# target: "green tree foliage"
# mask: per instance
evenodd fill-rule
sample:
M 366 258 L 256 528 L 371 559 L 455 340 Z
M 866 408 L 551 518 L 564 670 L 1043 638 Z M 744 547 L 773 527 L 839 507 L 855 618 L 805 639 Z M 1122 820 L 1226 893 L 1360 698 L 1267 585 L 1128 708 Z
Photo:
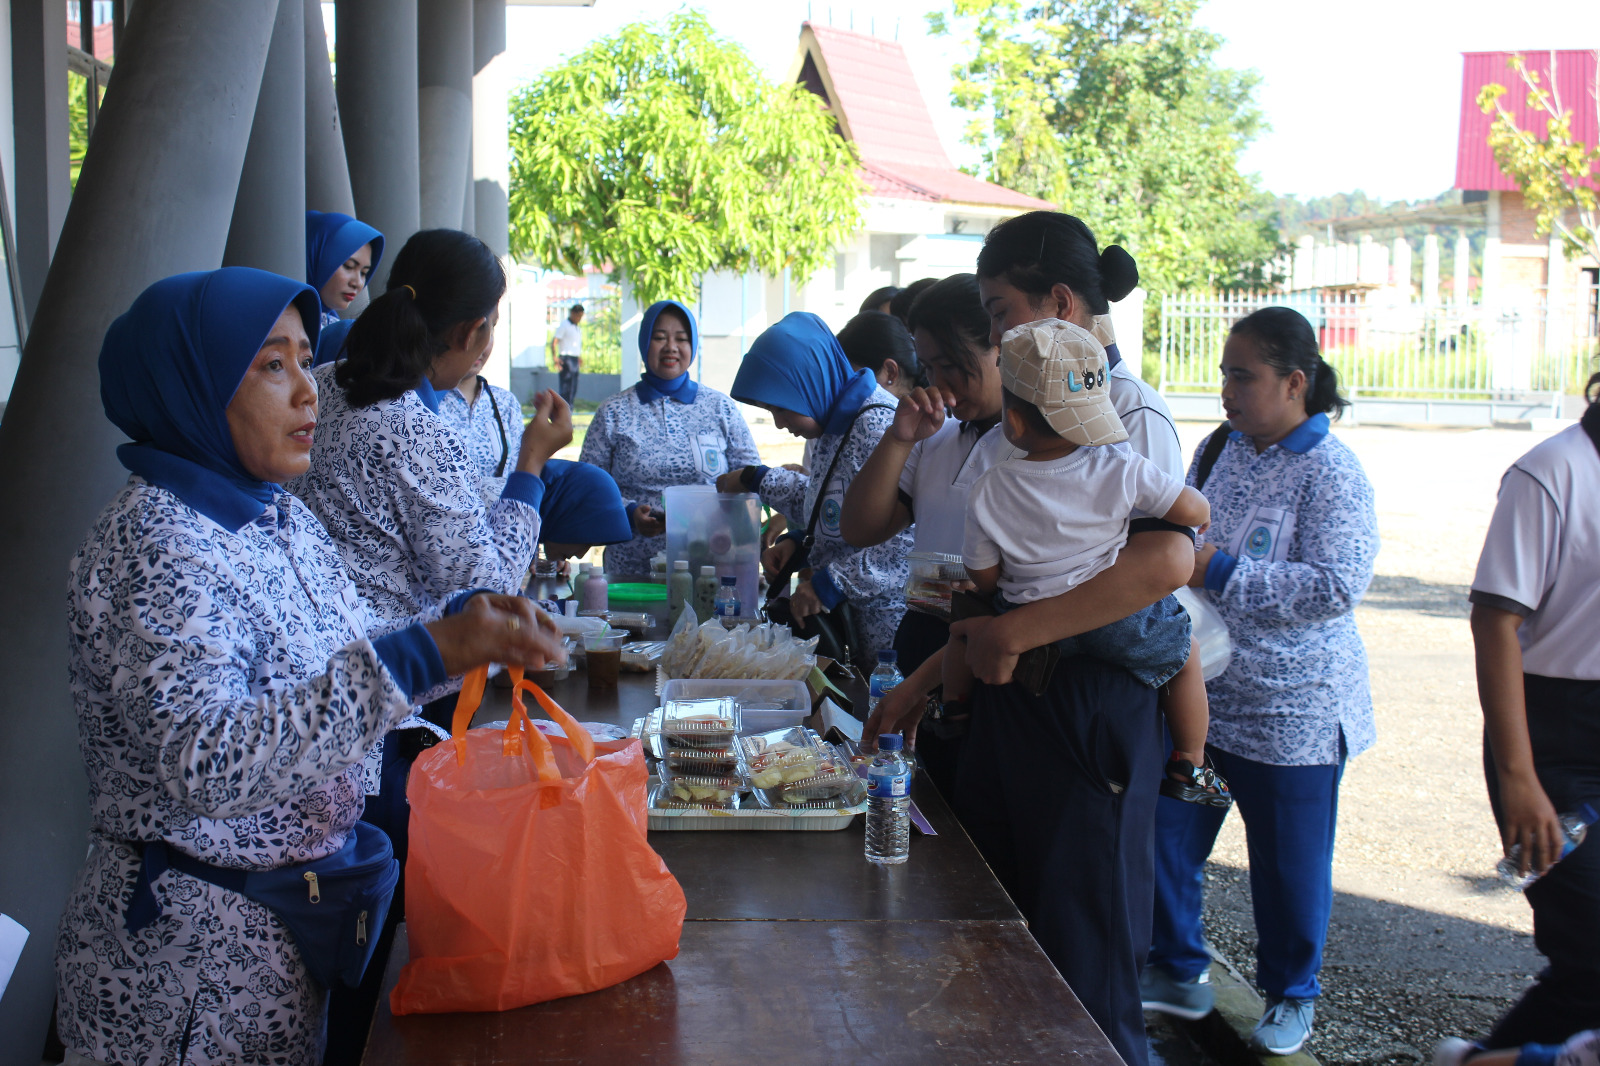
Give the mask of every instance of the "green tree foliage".
M 1523 55 L 1512 55 L 1510 65 L 1520 76 L 1527 91 L 1527 106 L 1542 119 L 1544 137 L 1533 129 L 1523 129 L 1501 101 L 1508 87 L 1492 83 L 1481 88 L 1476 101 L 1481 110 L 1495 117 L 1487 140 L 1502 171 L 1517 183 L 1527 204 L 1537 211 L 1537 232 L 1542 235 L 1557 231 L 1571 254 L 1587 254 L 1600 260 L 1600 225 L 1594 181 L 1600 174 L 1600 147 L 1586 144 L 1572 132 L 1573 111 L 1561 100 L 1553 85 L 1546 88 L 1537 72 L 1527 68 Z M 1596 108 L 1600 108 L 1600 68 L 1596 68 L 1596 82 L 1589 92 Z M 1550 70 L 1555 72 L 1556 56 L 1550 53 Z
M 705 271 L 756 269 L 776 276 L 788 267 L 803 278 L 831 262 L 835 247 L 860 228 L 860 186 L 853 149 L 840 136 L 815 97 L 800 87 L 770 83 L 740 48 L 715 36 L 702 14 L 682 11 L 658 26 L 638 22 L 595 44 L 514 95 L 511 108 L 512 186 L 510 197 L 512 251 L 519 257 L 580 274 L 585 266 L 610 264 L 614 274 L 627 279 L 641 303 L 691 295 Z
M 1103 243 L 1122 243 L 1137 257 L 1144 285 L 1156 291 L 1258 283 L 1278 247 L 1272 200 L 1238 166 L 1238 154 L 1264 126 L 1252 97 L 1257 76 L 1219 67 L 1212 58 L 1222 41 L 1193 23 L 1200 0 L 954 0 L 954 20 L 940 13 L 929 17 L 934 33 L 966 33 L 973 57 L 955 69 L 954 103 L 977 113 L 968 128 L 967 141 L 983 149 L 988 179 L 1049 200 L 1084 219 Z

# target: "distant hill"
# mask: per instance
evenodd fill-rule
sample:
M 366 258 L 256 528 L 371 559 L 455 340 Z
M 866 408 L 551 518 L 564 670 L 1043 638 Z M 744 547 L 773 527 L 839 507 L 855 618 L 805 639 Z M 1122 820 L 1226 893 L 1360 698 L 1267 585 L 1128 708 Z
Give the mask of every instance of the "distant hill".
M 1280 238 L 1291 245 L 1295 239 L 1307 233 L 1323 236 L 1312 223 L 1330 219 L 1404 212 L 1423 207 L 1460 204 L 1462 193 L 1452 188 L 1431 199 L 1383 201 L 1369 196 L 1361 190 L 1302 200 L 1294 196 L 1279 196 L 1275 198 Z M 1403 228 L 1405 237 L 1416 240 L 1434 228 L 1427 226 L 1407 226 Z M 1374 239 L 1389 239 L 1401 235 L 1402 227 L 1397 225 L 1393 232 L 1373 231 Z M 1455 232 L 1451 227 L 1448 235 L 1452 240 Z

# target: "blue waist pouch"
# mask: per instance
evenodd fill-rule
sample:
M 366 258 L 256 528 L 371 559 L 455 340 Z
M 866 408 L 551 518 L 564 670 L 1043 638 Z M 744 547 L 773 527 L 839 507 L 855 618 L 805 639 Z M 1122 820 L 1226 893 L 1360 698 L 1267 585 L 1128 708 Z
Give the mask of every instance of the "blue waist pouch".
M 191 857 L 158 841 L 142 844 L 142 866 L 124 917 L 127 930 L 134 934 L 163 913 L 151 886 L 169 868 L 237 893 L 270 909 L 289 928 L 313 977 L 327 989 L 340 985 L 357 988 L 372 956 L 401 873 L 388 836 L 378 827 L 358 820 L 341 850 L 317 860 L 270 870 L 245 870 L 219 867 Z

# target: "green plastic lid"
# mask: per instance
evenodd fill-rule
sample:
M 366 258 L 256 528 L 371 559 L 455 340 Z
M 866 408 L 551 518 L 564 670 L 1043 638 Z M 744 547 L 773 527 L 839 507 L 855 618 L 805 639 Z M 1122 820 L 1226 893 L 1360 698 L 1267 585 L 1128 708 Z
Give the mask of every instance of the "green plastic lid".
M 666 586 L 652 583 L 622 583 L 609 585 L 608 594 L 612 600 L 640 602 L 666 601 L 668 597 Z

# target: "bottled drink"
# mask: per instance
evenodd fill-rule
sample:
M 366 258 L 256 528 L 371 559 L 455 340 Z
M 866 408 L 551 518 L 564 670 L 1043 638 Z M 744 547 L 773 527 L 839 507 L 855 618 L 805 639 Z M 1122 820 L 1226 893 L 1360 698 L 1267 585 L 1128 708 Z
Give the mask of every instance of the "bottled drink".
M 714 615 L 716 601 L 720 587 L 715 566 L 702 564 L 694 588 L 694 608 L 699 621 L 704 622 Z
M 865 857 L 871 862 L 884 865 L 905 863 L 909 855 L 910 823 L 909 817 L 911 768 L 903 756 L 903 736 L 890 733 L 877 736 L 878 753 L 868 768 L 867 785 L 868 796 L 866 816 Z
M 591 569 L 590 575 L 584 583 L 580 614 L 593 616 L 604 614 L 609 608 L 609 584 L 603 570 Z
M 593 568 L 591 563 L 585 561 L 579 565 L 577 572 L 572 576 L 572 598 L 581 602 L 583 597 L 583 589 L 589 578 Z
M 870 714 L 890 689 L 901 683 L 903 679 L 897 665 L 897 652 L 893 649 L 885 649 L 878 652 L 878 664 L 870 676 L 868 710 Z
M 714 614 L 727 626 L 732 624 L 731 620 L 741 615 L 741 602 L 738 597 L 736 576 L 726 575 L 720 578 L 720 585 L 714 601 Z
M 694 584 L 689 568 L 689 561 L 685 559 L 674 560 L 672 571 L 668 581 L 669 626 L 675 625 L 685 605 L 692 601 Z
M 1584 802 L 1575 810 L 1560 814 L 1559 820 L 1566 839 L 1558 859 L 1564 858 L 1583 842 L 1588 828 L 1596 822 L 1597 814 L 1593 807 Z M 1524 890 L 1541 876 L 1530 867 L 1526 874 L 1518 873 L 1522 845 L 1514 843 L 1504 858 L 1497 863 L 1496 870 L 1501 880 L 1510 887 Z

